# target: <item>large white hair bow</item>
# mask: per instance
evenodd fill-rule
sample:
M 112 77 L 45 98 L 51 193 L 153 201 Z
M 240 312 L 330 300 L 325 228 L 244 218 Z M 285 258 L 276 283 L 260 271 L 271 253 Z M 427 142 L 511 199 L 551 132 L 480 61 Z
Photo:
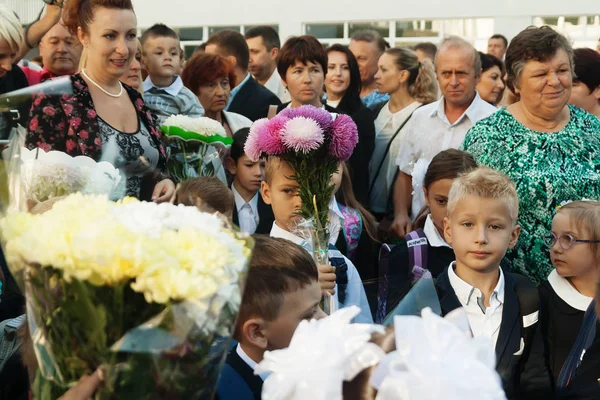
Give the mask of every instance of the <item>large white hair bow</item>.
M 396 351 L 390 353 L 380 362 L 371 378 L 371 385 L 379 391 L 375 400 L 427 400 L 431 399 L 464 400 L 506 400 L 500 378 L 495 369 L 495 353 L 491 342 L 486 338 L 472 338 L 464 312 L 461 308 L 444 319 L 433 313 L 430 308 L 422 310 L 422 317 L 412 316 L 396 316 L 394 319 Z
M 270 370 L 271 374 L 264 383 L 262 393 L 262 400 L 337 400 L 342 398 L 342 385 L 344 380 L 351 380 L 364 369 L 375 365 L 386 355 L 379 346 L 369 342 L 372 332 L 384 332 L 383 326 L 364 324 L 351 324 L 352 319 L 360 313 L 360 308 L 355 306 L 342 309 L 321 320 L 302 321 L 296 330 L 288 348 L 265 353 L 263 360 L 255 370 L 256 375 Z

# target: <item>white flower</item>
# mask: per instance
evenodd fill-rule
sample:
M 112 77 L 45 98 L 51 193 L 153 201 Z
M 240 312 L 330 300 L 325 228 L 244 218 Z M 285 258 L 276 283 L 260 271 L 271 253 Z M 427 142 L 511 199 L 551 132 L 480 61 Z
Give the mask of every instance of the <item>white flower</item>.
M 361 312 L 358 307 L 354 306 L 340 310 L 322 320 L 302 321 L 297 328 L 287 349 L 266 352 L 263 360 L 256 369 L 256 374 L 268 371 L 272 372 L 263 385 L 262 400 L 318 400 L 341 399 L 343 380 L 351 380 L 361 371 L 376 364 L 384 355 L 383 351 L 376 345 L 370 342 L 372 332 L 383 332 L 383 327 L 375 325 L 361 324 L 351 324 L 350 321 Z
M 431 399 L 466 400 L 506 400 L 500 378 L 495 369 L 495 353 L 491 342 L 486 338 L 472 338 L 448 319 L 441 318 L 427 308 L 422 311 L 422 317 L 410 316 L 396 316 L 394 319 L 396 350 L 388 354 L 378 366 L 371 378 L 371 383 L 378 391 L 376 400 L 427 400 Z M 464 322 L 466 317 L 461 309 L 447 316 Z
M 424 183 L 424 179 L 430 163 L 427 159 L 421 158 L 415 163 L 413 168 L 412 177 L 413 195 L 422 191 L 421 189 Z
M 178 127 L 189 132 L 194 132 L 204 136 L 213 136 L 217 134 L 224 137 L 228 136 L 223 126 L 217 121 L 207 117 L 202 117 L 194 118 L 183 115 L 174 115 L 167 118 L 161 125 Z

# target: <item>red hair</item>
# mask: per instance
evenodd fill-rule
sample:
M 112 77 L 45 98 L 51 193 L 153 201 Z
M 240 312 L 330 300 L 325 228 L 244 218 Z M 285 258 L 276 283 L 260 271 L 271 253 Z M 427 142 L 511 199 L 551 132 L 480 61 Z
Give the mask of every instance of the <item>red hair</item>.
M 199 87 L 215 80 L 220 77 L 228 77 L 231 88 L 235 87 L 235 74 L 233 70 L 233 66 L 224 58 L 218 55 L 202 53 L 198 53 L 186 62 L 181 78 L 185 86 L 194 93 L 198 93 Z

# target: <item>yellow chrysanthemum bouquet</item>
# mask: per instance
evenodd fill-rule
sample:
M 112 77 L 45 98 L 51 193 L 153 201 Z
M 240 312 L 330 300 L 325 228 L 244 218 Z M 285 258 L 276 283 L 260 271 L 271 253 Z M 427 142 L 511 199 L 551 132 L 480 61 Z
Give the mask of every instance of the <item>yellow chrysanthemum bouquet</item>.
M 106 369 L 106 380 L 96 399 L 191 399 L 212 398 L 221 365 L 241 299 L 241 288 L 252 246 L 250 239 L 235 232 L 217 215 L 203 213 L 192 207 L 149 203 L 128 199 L 115 203 L 102 196 L 74 194 L 54 204 L 50 210 L 38 215 L 21 212 L 8 213 L 0 222 L 0 230 L 7 260 L 12 273 L 23 285 L 27 299 L 27 317 L 39 367 L 34 389 L 35 398 L 46 399 L 57 398 L 82 376 L 100 367 Z

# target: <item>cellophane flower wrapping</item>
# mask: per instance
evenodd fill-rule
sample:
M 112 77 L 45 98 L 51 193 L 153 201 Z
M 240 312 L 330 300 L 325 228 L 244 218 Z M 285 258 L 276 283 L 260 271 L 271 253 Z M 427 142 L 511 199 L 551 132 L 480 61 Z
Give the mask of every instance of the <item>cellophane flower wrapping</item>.
M 305 220 L 304 227 L 312 223 L 312 243 L 316 261 L 321 264 L 326 263 L 329 235 L 327 231 L 329 216 L 329 204 L 333 195 L 332 176 L 337 170 L 340 161 L 344 162 L 349 160 L 358 142 L 358 131 L 355 123 L 348 115 L 332 114 L 323 109 L 308 105 L 296 108 L 285 109 L 272 119 L 259 119 L 252 125 L 245 147 L 245 153 L 255 161 L 262 157 L 279 157 L 290 164 L 294 172 L 294 176 L 290 178 L 296 181 L 299 187 L 298 195 L 302 201 L 302 207 L 298 214 Z
M 241 300 L 241 291 L 252 246 L 251 239 L 233 231 L 219 215 L 203 213 L 192 207 L 140 202 L 131 198 L 115 203 L 102 196 L 75 194 L 54 204 L 50 210 L 38 215 L 21 212 L 8 213 L 0 222 L 1 237 L 10 271 L 24 283 L 29 327 L 39 367 L 33 390 L 35 398 L 56 399 L 82 377 L 101 367 L 106 371 L 106 384 L 94 395 L 96 399 L 213 399 L 218 376 Z
M 232 143 L 232 138 L 228 137 L 224 128 L 218 121 L 205 117 L 194 118 L 182 115 L 175 115 L 166 119 L 160 128 L 168 139 L 168 145 L 170 156 L 168 163 L 168 169 L 171 176 L 180 182 L 192 178 L 202 176 L 215 176 L 226 183 L 226 176 L 222 165 L 228 149 Z

